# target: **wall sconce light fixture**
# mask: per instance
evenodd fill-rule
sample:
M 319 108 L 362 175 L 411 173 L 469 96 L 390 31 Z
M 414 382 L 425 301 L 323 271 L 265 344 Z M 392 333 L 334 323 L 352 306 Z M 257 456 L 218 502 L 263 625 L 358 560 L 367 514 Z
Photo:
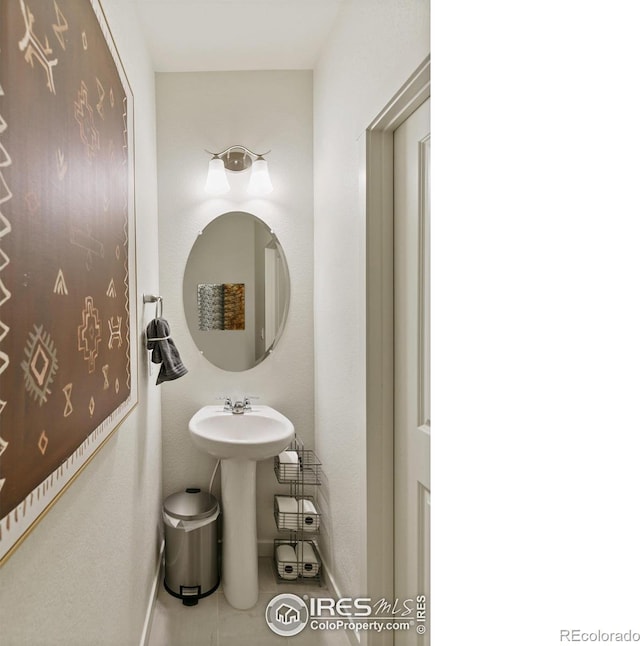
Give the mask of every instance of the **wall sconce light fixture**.
M 267 162 L 263 157 L 271 151 L 260 154 L 255 153 L 241 145 L 234 145 L 219 153 L 206 152 L 211 155 L 205 189 L 209 193 L 213 195 L 220 195 L 230 191 L 230 185 L 225 171 L 240 172 L 251 168 L 248 191 L 255 195 L 265 195 L 271 192 L 273 188 L 269 175 Z

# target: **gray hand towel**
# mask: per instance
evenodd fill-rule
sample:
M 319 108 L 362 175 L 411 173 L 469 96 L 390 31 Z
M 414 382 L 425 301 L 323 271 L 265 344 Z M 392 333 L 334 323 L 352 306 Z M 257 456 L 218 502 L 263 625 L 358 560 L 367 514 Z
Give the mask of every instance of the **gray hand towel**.
M 184 375 L 188 372 L 187 368 L 183 364 L 178 351 L 173 341 L 170 337 L 170 330 L 168 322 L 163 318 L 154 318 L 148 325 L 146 330 L 147 340 L 147 349 L 152 351 L 151 359 L 153 363 L 161 364 L 160 369 L 156 383 L 158 385 L 163 382 L 176 379 Z

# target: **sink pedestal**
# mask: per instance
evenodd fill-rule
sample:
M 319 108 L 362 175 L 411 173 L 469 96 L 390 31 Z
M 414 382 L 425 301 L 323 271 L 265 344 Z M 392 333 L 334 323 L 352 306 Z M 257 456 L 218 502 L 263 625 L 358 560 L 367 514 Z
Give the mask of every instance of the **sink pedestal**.
M 223 524 L 222 569 L 223 592 L 230 605 L 238 609 L 249 609 L 258 602 L 258 562 L 256 508 L 256 461 L 244 459 L 222 459 L 221 464 L 221 485 Z
M 189 433 L 196 446 L 221 460 L 223 532 L 222 563 L 223 592 L 230 605 L 238 609 L 249 609 L 258 602 L 258 561 L 256 517 L 256 461 L 272 458 L 285 449 L 295 437 L 294 426 L 285 416 L 269 406 L 253 406 L 247 409 L 245 400 L 244 409 L 240 414 L 235 414 L 220 406 L 207 405 L 198 410 L 189 421 Z M 239 408 L 243 407 L 242 402 L 236 402 Z

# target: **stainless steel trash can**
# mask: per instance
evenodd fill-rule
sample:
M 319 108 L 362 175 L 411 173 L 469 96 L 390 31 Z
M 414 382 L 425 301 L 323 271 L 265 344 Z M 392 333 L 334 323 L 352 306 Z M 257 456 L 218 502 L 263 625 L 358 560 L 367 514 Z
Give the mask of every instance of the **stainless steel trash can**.
M 217 520 L 220 510 L 217 498 L 197 488 L 188 488 L 184 491 L 172 494 L 163 503 L 163 517 L 165 528 L 165 571 L 164 586 L 171 595 L 181 599 L 185 605 L 196 605 L 199 599 L 211 594 L 217 589 L 220 581 L 217 550 L 218 542 Z

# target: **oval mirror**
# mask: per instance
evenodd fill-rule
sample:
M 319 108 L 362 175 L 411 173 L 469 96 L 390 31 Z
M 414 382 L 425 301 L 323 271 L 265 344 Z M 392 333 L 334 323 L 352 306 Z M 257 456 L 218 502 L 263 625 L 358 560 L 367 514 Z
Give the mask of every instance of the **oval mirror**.
M 244 212 L 228 212 L 214 219 L 198 236 L 191 250 L 186 266 L 183 283 L 183 296 L 186 319 L 192 338 L 202 353 L 211 363 L 227 371 L 241 371 L 250 369 L 264 360 L 276 345 L 283 331 L 289 307 L 290 285 L 288 269 L 283 250 L 276 236 L 264 222 L 252 214 Z

